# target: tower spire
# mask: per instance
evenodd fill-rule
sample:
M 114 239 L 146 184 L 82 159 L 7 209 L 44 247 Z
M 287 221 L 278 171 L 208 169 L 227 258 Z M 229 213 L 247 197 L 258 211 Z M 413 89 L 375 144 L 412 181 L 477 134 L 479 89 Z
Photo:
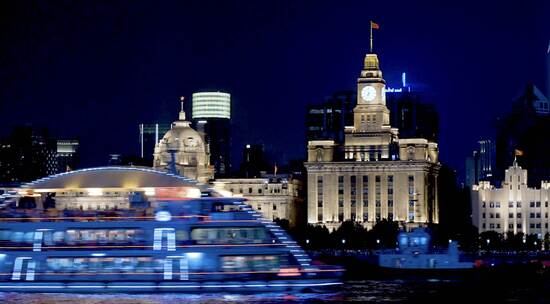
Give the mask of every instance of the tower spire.
M 185 97 L 184 96 L 180 96 L 180 103 L 181 107 L 179 115 L 179 120 L 184 121 L 185 121 L 186 117 L 185 118 L 184 105 L 184 101 Z

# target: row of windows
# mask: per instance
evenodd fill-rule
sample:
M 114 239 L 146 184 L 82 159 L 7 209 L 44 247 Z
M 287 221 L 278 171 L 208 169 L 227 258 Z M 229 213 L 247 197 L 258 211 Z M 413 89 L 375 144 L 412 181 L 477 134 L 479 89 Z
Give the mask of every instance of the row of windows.
M 71 245 L 145 245 L 145 239 L 144 230 L 131 228 L 133 229 L 113 229 L 109 230 L 101 229 L 70 229 L 66 231 L 41 231 L 42 244 L 48 246 Z M 262 243 L 271 241 L 270 235 L 264 227 L 222 227 L 218 228 L 193 228 L 189 236 L 186 230 L 176 230 L 174 237 L 176 242 L 192 241 L 197 244 L 239 244 Z M 0 230 L 0 244 L 34 244 L 36 235 L 34 231 L 27 232 L 4 230 Z
M 540 229 L 542 228 L 542 224 L 540 223 L 530 223 L 530 229 Z M 500 229 L 501 227 L 500 223 L 490 223 L 489 226 L 490 229 Z M 517 223 L 516 226 L 517 229 L 522 229 L 522 225 L 521 223 Z M 514 229 L 514 224 L 509 224 L 508 227 L 510 229 Z M 547 229 L 549 228 L 548 223 L 544 223 L 544 228 Z M 484 223 L 482 223 L 482 228 L 484 229 L 486 228 L 486 224 Z
M 534 208 L 540 208 L 542 205 L 540 201 L 535 202 L 531 201 L 533 202 L 530 202 L 529 207 Z M 521 208 L 522 206 L 521 202 L 516 202 L 516 204 L 513 203 L 515 202 L 509 202 L 508 207 L 513 209 L 514 205 L 518 208 Z M 500 202 L 490 202 L 489 204 L 489 208 L 500 208 Z M 486 208 L 487 203 L 483 201 L 482 204 L 482 208 Z M 548 201 L 546 201 L 544 205 L 547 209 L 548 207 Z
M 131 274 L 140 273 L 162 273 L 166 271 L 166 262 L 176 262 L 179 267 L 172 270 L 176 273 L 180 271 L 186 272 L 192 270 L 200 270 L 200 265 L 194 265 L 194 263 L 190 263 L 183 267 L 180 263 L 179 259 L 161 259 L 143 256 L 133 257 L 70 257 L 48 258 L 46 261 L 45 273 L 64 273 L 68 274 L 91 273 L 127 273 Z M 244 271 L 278 271 L 280 267 L 289 264 L 288 259 L 277 255 L 248 255 L 246 256 L 222 256 L 220 259 L 221 270 L 225 272 Z
M 274 194 L 278 194 L 282 192 L 281 188 L 270 188 L 269 191 L 269 193 Z M 248 190 L 248 194 L 253 194 L 253 192 L 254 192 L 252 187 L 249 187 Z M 257 194 L 262 194 L 263 192 L 262 188 L 257 188 Z M 238 190 L 240 194 L 243 194 L 243 188 L 239 188 L 239 190 Z M 232 188 L 231 187 L 230 192 L 235 193 L 236 193 L 234 188 Z M 285 188 L 284 185 L 283 188 Z
M 130 244 L 138 244 L 144 242 L 144 232 L 140 229 L 112 229 L 108 230 L 100 229 L 71 229 L 66 231 L 47 231 L 43 232 L 43 244 L 48 246 L 63 245 L 74 245 L 97 244 L 103 245 Z M 35 231 L 27 232 L 4 230 L 0 230 L 0 243 L 25 243 L 30 244 L 34 243 L 35 235 Z
M 535 213 L 531 213 L 529 214 L 529 218 L 541 218 L 541 213 L 539 212 Z M 500 218 L 500 213 L 489 213 L 489 218 Z M 522 218 L 522 213 L 517 213 L 516 216 L 516 218 Z M 514 213 L 509 213 L 508 219 L 509 218 L 514 218 Z M 486 212 L 482 213 L 482 218 L 486 218 Z M 547 211 L 544 215 L 544 218 L 548 218 L 548 213 Z

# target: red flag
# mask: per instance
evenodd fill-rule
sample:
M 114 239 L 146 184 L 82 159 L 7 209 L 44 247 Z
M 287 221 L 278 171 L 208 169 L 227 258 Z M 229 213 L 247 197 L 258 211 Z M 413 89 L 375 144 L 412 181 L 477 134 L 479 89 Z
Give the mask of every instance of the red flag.
M 377 29 L 381 28 L 378 26 L 380 25 L 372 21 L 370 21 L 371 25 L 371 28 L 373 29 Z

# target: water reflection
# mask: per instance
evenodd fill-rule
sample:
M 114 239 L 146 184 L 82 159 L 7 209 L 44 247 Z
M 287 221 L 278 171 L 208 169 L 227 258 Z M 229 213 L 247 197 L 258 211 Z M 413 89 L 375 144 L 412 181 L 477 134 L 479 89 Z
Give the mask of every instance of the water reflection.
M 323 294 L 309 293 L 286 294 L 282 293 L 242 294 L 143 294 L 42 294 L 0 293 L 0 303 L 11 303 L 52 304 L 56 303 L 101 304 L 170 304 L 183 303 L 187 304 L 204 303 L 260 303 L 264 304 L 275 303 L 336 303 L 349 302 L 360 303 L 369 302 L 396 303 L 421 302 L 425 303 L 454 301 L 461 302 L 474 302 L 485 301 L 492 302 L 509 301 L 546 303 L 550 298 L 544 286 L 550 286 L 550 282 L 545 279 L 542 284 L 512 284 L 503 289 L 501 285 L 499 294 L 489 293 L 484 289 L 489 288 L 493 290 L 498 287 L 490 282 L 471 280 L 422 279 L 398 279 L 394 280 L 348 280 L 341 289 L 336 292 Z

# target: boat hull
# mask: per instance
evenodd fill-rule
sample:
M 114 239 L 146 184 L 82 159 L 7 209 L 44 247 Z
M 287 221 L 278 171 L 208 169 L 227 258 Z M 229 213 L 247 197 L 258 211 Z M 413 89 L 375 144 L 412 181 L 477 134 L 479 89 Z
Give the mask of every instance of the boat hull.
M 0 282 L 0 292 L 18 292 L 57 293 L 215 293 L 219 292 L 230 293 L 248 293 L 281 292 L 295 291 L 304 292 L 308 291 L 313 292 L 321 292 L 338 289 L 343 283 L 338 280 L 288 280 L 227 282 L 214 281 L 210 282 L 161 282 L 157 283 L 153 282 L 137 282 L 133 281 L 125 282 L 16 282 Z

